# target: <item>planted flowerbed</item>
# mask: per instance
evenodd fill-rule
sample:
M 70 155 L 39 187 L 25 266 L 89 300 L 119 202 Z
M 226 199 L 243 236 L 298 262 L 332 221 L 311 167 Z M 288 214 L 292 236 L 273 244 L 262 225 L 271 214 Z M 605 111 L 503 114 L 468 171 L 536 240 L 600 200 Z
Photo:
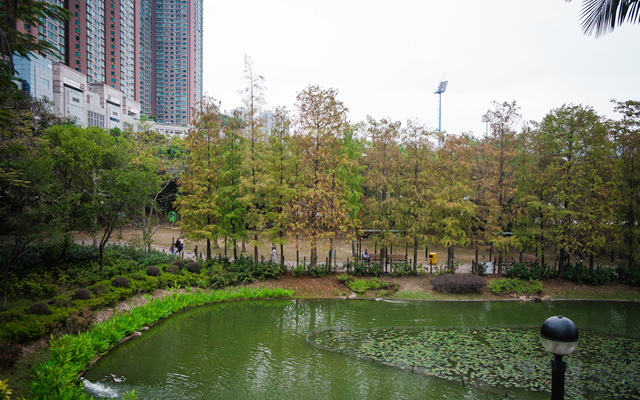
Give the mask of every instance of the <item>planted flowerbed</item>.
M 432 329 L 392 329 L 350 330 L 340 328 L 314 332 L 308 336 L 308 341 L 313 345 L 344 354 L 367 359 L 413 372 L 468 384 L 485 385 L 506 388 L 517 388 L 538 392 L 549 391 L 551 386 L 550 355 L 543 348 L 536 328 Z M 640 341 L 628 338 L 610 337 L 596 332 L 583 330 L 577 351 L 566 358 L 568 364 L 566 386 L 567 398 L 639 398 L 640 388 Z

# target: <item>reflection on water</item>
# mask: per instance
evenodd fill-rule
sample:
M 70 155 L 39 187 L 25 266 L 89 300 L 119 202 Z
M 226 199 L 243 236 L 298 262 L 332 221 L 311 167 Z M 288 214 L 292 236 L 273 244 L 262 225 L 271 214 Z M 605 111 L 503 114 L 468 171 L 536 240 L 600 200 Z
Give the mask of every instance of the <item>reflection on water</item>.
M 490 388 L 464 387 L 458 383 L 444 381 L 346 357 L 309 346 L 304 340 L 308 332 L 322 327 L 341 326 L 353 328 L 430 326 L 437 327 L 538 326 L 549 316 L 561 314 L 569 317 L 580 327 L 607 331 L 615 325 L 614 333 L 640 338 L 640 305 L 635 303 L 613 302 L 436 302 L 341 300 L 274 300 L 233 302 L 202 307 L 183 312 L 155 326 L 140 337 L 129 341 L 112 351 L 85 374 L 87 391 L 96 396 L 107 396 L 93 391 L 92 386 L 99 385 L 101 390 L 111 390 L 121 394 L 134 388 L 140 399 L 237 399 L 260 398 L 297 399 L 318 398 L 352 399 L 371 398 L 398 399 L 434 398 L 445 399 L 492 399 L 505 394 Z M 509 391 L 510 398 L 535 399 L 547 398 L 548 394 Z M 119 384 L 110 379 L 112 375 L 124 378 Z

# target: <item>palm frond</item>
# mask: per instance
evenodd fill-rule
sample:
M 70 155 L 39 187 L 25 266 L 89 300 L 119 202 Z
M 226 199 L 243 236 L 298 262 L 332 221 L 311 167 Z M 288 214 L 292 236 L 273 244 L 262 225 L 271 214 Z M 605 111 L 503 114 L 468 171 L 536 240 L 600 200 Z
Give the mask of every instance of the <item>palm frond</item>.
M 614 30 L 615 27 L 625 22 L 635 23 L 640 21 L 640 0 L 584 0 L 583 3 L 580 17 L 584 33 L 590 35 L 595 33 L 596 38 Z

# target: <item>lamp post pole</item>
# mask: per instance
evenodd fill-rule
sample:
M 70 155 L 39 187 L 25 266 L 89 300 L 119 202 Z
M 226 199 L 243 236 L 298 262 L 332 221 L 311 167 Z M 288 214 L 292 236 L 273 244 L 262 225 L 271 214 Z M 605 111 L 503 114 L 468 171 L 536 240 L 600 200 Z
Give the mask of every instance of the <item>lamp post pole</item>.
M 552 374 L 552 393 L 551 400 L 564 400 L 564 387 L 566 366 L 567 364 L 563 360 L 561 355 L 555 355 L 555 359 L 551 360 Z

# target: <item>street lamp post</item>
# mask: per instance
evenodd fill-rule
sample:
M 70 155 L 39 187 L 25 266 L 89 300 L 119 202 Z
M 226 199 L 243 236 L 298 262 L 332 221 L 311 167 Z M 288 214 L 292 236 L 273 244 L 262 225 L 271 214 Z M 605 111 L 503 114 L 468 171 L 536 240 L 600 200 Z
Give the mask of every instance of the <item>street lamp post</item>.
M 543 324 L 540 330 L 541 341 L 546 350 L 552 353 L 556 357 L 551 361 L 552 373 L 552 387 L 551 400 L 564 400 L 564 384 L 566 365 L 562 358 L 565 355 L 571 354 L 577 347 L 579 339 L 579 334 L 575 323 L 568 318 L 560 316 L 555 316 L 547 319 Z

